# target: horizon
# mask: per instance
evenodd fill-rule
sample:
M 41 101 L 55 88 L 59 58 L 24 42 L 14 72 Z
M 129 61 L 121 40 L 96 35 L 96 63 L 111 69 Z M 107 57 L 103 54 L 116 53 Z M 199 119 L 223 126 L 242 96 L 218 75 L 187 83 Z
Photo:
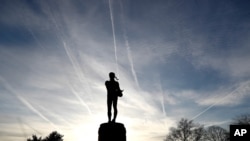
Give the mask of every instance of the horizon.
M 249 26 L 250 22 L 248 1 L 231 1 L 223 0 L 219 1 L 175 0 L 157 0 L 153 2 L 149 0 L 99 0 L 51 1 L 47 0 L 35 1 L 2 0 L 0 7 L 0 123 L 0 139 L 7 141 L 25 140 L 34 134 L 44 137 L 53 131 L 56 131 L 63 135 L 65 141 L 97 140 L 99 125 L 108 121 L 106 103 L 107 92 L 104 83 L 109 79 L 108 72 L 115 72 L 119 80 L 120 88 L 124 89 L 123 96 L 118 99 L 118 111 L 117 122 L 125 125 L 128 141 L 156 141 L 163 140 L 166 136 L 170 127 L 174 126 L 182 118 L 186 118 L 207 126 L 216 125 L 226 128 L 234 117 L 250 112 L 250 69 Z

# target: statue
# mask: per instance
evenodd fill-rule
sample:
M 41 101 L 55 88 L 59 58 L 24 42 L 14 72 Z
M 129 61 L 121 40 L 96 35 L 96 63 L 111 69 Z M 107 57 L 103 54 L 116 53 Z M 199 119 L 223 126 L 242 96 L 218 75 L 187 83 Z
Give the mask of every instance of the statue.
M 126 141 L 126 130 L 125 126 L 121 123 L 116 123 L 115 121 L 118 113 L 117 106 L 118 97 L 121 97 L 122 95 L 123 90 L 120 89 L 119 84 L 117 81 L 118 79 L 113 72 L 110 72 L 109 75 L 110 80 L 105 81 L 105 85 L 107 89 L 107 99 L 108 117 L 108 123 L 102 123 L 99 128 L 98 133 L 98 141 Z M 114 116 L 111 122 L 111 118 L 112 114 L 111 112 L 112 106 L 114 111 Z
M 108 117 L 108 122 L 115 122 L 117 115 L 118 112 L 117 107 L 118 96 L 121 97 L 122 95 L 123 90 L 120 89 L 119 85 L 120 84 L 116 81 L 119 80 L 115 75 L 115 73 L 114 72 L 110 72 L 109 75 L 110 80 L 105 82 L 105 85 L 107 89 L 107 101 Z M 112 113 L 111 112 L 112 107 L 113 105 L 114 115 L 112 121 L 111 120 Z

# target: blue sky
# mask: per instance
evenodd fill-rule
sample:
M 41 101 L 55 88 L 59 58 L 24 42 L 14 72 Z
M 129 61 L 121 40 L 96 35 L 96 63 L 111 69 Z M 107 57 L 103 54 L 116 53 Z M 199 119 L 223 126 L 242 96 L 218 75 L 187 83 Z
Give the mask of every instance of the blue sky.
M 34 1 L 0 0 L 0 120 L 0 139 L 5 141 L 24 140 L 34 134 L 44 137 L 55 130 L 64 135 L 64 139 L 69 141 L 92 140 L 97 140 L 98 130 L 100 124 L 107 121 L 106 108 L 106 91 L 104 83 L 108 78 L 108 73 L 113 71 L 118 75 L 121 88 L 125 90 L 124 95 L 118 102 L 118 122 L 123 122 L 127 130 L 127 138 L 131 141 L 157 141 L 162 140 L 172 126 L 182 117 L 192 119 L 206 126 L 215 125 L 226 127 L 235 116 L 245 113 L 249 113 L 250 87 L 250 50 L 249 46 L 250 42 L 250 18 L 249 2 L 245 0 L 238 1 L 234 0 L 211 0 L 207 1 L 189 0 L 79 0 Z

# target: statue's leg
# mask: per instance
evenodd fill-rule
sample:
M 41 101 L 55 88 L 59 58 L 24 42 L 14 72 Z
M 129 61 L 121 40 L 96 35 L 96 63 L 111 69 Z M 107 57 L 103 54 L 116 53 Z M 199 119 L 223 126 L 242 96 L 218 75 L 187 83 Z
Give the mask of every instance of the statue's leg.
M 111 98 L 107 98 L 107 106 L 108 110 L 107 108 L 108 112 L 107 115 L 108 113 L 108 122 L 112 121 L 111 120 L 111 115 L 113 114 L 111 114 L 112 100 Z
M 114 113 L 114 117 L 112 121 L 115 122 L 118 112 L 117 108 L 117 104 L 118 98 L 116 96 L 113 100 L 113 105 Z

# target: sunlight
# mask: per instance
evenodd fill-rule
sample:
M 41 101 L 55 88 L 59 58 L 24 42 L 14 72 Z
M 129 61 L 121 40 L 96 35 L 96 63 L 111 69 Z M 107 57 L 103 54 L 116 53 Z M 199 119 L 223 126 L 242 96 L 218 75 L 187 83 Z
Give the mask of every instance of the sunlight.
M 249 37 L 250 31 L 246 25 L 250 25 L 248 16 L 249 10 L 247 1 L 219 2 L 215 0 L 207 1 L 182 1 L 174 0 L 151 2 L 128 0 L 112 0 L 90 1 L 86 0 L 64 1 L 6 1 L 1 5 L 0 12 L 0 124 L 1 141 L 23 140 L 35 134 L 44 138 L 53 131 L 57 131 L 64 136 L 63 141 L 98 141 L 98 129 L 102 123 L 108 122 L 108 104 L 113 106 L 112 111 L 113 117 L 118 109 L 116 122 L 124 125 L 126 129 L 126 136 L 128 141 L 157 141 L 162 140 L 172 127 L 176 126 L 178 120 L 182 118 L 192 119 L 206 126 L 214 124 L 226 127 L 234 116 L 240 113 L 249 113 L 250 73 L 249 62 L 250 58 Z M 109 72 L 114 72 L 119 79 L 119 88 L 124 91 L 116 106 L 116 98 L 109 97 L 109 86 L 104 84 L 109 78 Z M 113 92 L 117 91 L 117 83 Z M 112 130 L 111 134 L 120 130 Z
M 92 141 L 97 140 L 98 136 L 97 127 L 96 129 L 92 126 L 90 124 L 86 125 L 86 124 L 84 125 L 79 125 L 79 126 L 75 128 L 73 133 L 75 138 L 75 141 L 80 141 L 85 140 Z
M 78 121 L 79 124 L 75 124 L 75 126 L 72 130 L 73 133 L 72 133 L 74 140 L 75 141 L 81 141 L 85 140 L 90 141 L 97 141 L 98 139 L 98 130 L 101 123 L 105 122 L 103 121 L 105 120 L 101 120 L 104 122 L 100 122 L 102 121 L 99 119 L 103 119 L 102 116 L 98 115 L 92 116 L 83 116 L 85 117 Z

